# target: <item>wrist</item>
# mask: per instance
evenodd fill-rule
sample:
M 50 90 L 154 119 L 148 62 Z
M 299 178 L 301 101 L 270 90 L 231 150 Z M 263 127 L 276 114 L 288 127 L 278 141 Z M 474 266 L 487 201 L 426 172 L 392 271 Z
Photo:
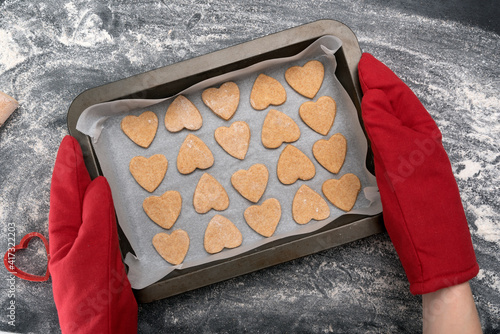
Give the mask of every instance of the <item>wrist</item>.
M 422 295 L 423 311 L 423 333 L 482 333 L 479 318 L 470 287 L 469 282 L 464 283 L 448 287 L 429 293 Z

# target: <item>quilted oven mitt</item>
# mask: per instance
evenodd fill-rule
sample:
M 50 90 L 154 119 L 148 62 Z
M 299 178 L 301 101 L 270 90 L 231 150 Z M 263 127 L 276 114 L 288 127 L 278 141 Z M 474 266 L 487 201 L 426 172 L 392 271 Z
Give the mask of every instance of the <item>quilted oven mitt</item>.
M 81 149 L 77 141 L 72 136 L 66 136 L 61 143 L 56 160 L 51 185 L 49 223 L 50 257 L 49 268 L 52 278 L 53 294 L 58 313 L 60 325 L 63 333 L 137 333 L 137 305 L 120 256 L 114 209 L 109 185 L 104 177 L 99 177 L 92 181 L 85 167 Z
M 450 286 L 465 282 L 476 276 L 479 270 L 472 244 L 469 230 L 458 189 L 447 154 L 442 146 L 441 133 L 434 121 L 414 93 L 387 67 L 371 55 L 364 53 L 358 65 L 359 79 L 364 95 L 362 102 L 362 117 L 374 154 L 375 172 L 383 207 L 384 223 L 401 261 L 410 284 L 411 294 L 425 294 Z

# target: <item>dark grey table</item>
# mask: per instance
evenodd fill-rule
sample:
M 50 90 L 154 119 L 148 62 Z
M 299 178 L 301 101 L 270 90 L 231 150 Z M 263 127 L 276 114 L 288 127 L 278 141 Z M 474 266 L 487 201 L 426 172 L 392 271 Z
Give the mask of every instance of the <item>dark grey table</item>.
M 388 65 L 415 91 L 441 128 L 461 194 L 481 270 L 471 283 L 485 333 L 498 333 L 500 329 L 500 223 L 499 186 L 500 182 L 499 119 L 500 6 L 493 1 L 357 1 L 197 1 L 193 0 L 136 2 L 112 1 L 68 1 L 45 0 L 36 2 L 0 1 L 0 89 L 18 99 L 21 106 L 0 130 L 0 249 L 7 249 L 7 225 L 15 226 L 17 242 L 26 233 L 36 231 L 48 235 L 49 194 L 51 174 L 58 145 L 67 132 L 66 114 L 72 100 L 86 89 L 320 19 L 333 19 L 343 22 L 354 31 L 363 50 L 373 54 Z M 421 331 L 421 298 L 410 295 L 404 272 L 387 234 L 383 233 L 339 247 L 157 302 L 139 306 L 139 329 L 140 333 L 181 332 L 205 333 L 246 332 L 414 333 Z M 6 308 L 10 300 L 7 270 L 0 270 L 0 331 L 26 333 L 58 333 L 59 329 L 50 280 L 41 284 L 15 280 L 16 326 L 9 326 Z M 44 253 L 41 242 L 35 241 L 17 263 L 28 271 L 40 274 L 44 271 Z

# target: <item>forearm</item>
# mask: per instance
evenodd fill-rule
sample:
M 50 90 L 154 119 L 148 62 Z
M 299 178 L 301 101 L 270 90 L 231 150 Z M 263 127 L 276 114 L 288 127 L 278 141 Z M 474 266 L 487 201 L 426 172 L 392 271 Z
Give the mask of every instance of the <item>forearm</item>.
M 423 333 L 427 334 L 438 333 L 482 333 L 479 318 L 469 283 L 466 282 L 461 284 L 438 290 L 438 291 L 422 295 L 423 309 Z

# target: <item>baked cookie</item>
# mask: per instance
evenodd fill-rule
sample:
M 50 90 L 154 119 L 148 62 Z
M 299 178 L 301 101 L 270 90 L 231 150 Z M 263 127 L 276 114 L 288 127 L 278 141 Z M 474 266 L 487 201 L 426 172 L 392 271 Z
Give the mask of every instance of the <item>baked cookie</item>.
M 300 150 L 289 143 L 284 149 L 280 155 L 277 166 L 277 174 L 279 181 L 286 185 L 292 184 L 299 179 L 304 180 L 311 180 L 315 175 L 315 168 L 313 162 Z
M 347 142 L 345 138 L 342 134 L 338 133 L 333 135 L 327 140 L 321 139 L 316 142 L 313 146 L 313 154 L 316 160 L 326 169 L 330 172 L 335 174 L 339 172 L 345 160 L 347 149 Z
M 297 191 L 294 197 L 292 204 L 292 212 L 294 220 L 299 224 L 303 225 L 308 223 L 311 219 L 318 220 L 324 220 L 330 216 L 330 210 L 328 205 L 326 201 L 316 192 L 308 186 L 304 184 Z
M 175 191 L 167 191 L 160 196 L 151 196 L 146 198 L 143 202 L 143 208 L 145 212 L 151 220 L 163 228 L 170 229 L 177 220 L 180 214 L 182 206 L 182 198 L 179 192 Z
M 349 173 L 342 176 L 339 180 L 333 179 L 326 180 L 322 185 L 322 189 L 323 193 L 328 200 L 334 205 L 340 209 L 344 211 L 350 211 L 353 207 L 357 199 L 357 197 L 361 189 L 361 184 L 359 179 L 355 174 Z
M 285 74 L 285 78 L 287 82 L 295 91 L 304 96 L 311 99 L 314 98 L 317 93 L 321 87 L 324 77 L 324 66 L 320 61 L 312 60 L 307 62 L 304 66 L 293 66 L 286 70 Z
M 268 182 L 269 174 L 268 170 L 266 166 L 262 164 L 254 164 L 247 170 L 239 170 L 233 174 L 231 178 L 231 182 L 233 186 L 243 197 L 252 202 L 257 203 L 260 199 L 265 191 Z
M 278 110 L 271 109 L 266 116 L 262 128 L 261 139 L 264 147 L 273 149 L 278 147 L 285 142 L 296 142 L 300 137 L 300 129 L 293 119 Z
M 165 117 L 165 126 L 168 131 L 173 132 L 178 132 L 185 128 L 189 130 L 196 130 L 200 129 L 203 123 L 202 117 L 199 111 L 195 105 L 188 99 L 182 95 L 178 95 L 168 107 Z
M 220 88 L 208 88 L 202 92 L 202 99 L 206 106 L 210 108 L 215 114 L 226 121 L 231 119 L 238 108 L 240 96 L 240 92 L 237 84 L 233 82 L 226 82 L 221 85 Z
M 217 142 L 227 153 L 236 158 L 242 160 L 244 159 L 248 150 L 249 146 L 251 133 L 250 132 L 250 128 L 246 122 L 240 121 L 236 121 L 229 126 L 231 127 L 220 127 L 215 130 L 214 137 Z
M 190 242 L 189 236 L 187 232 L 183 230 L 179 229 L 169 234 L 163 232 L 155 235 L 152 240 L 153 245 L 156 250 L 161 256 L 166 261 L 173 265 L 178 265 L 182 263 L 188 251 Z
M 228 219 L 221 215 L 215 215 L 210 221 L 205 231 L 204 238 L 204 248 L 208 253 L 213 254 L 220 252 L 225 248 L 236 248 L 242 244 L 242 235 L 238 228 Z
M 206 169 L 210 167 L 214 164 L 214 159 L 213 155 L 211 151 L 208 147 L 201 139 L 196 136 L 192 134 L 188 134 L 180 148 L 177 158 L 177 167 L 178 171 L 182 174 L 189 174 L 193 172 L 196 168 L 201 169 Z
M 270 198 L 263 202 L 262 205 L 254 205 L 247 208 L 244 212 L 244 217 L 248 225 L 255 231 L 261 235 L 265 237 L 271 237 L 274 233 L 281 218 L 281 206 L 278 200 L 274 198 Z
M 252 88 L 250 95 L 250 102 L 253 108 L 257 110 L 261 110 L 265 109 L 270 105 L 279 105 L 283 104 L 286 100 L 286 92 L 284 88 L 281 83 L 277 80 L 271 77 L 264 74 L 260 74 L 256 79 Z
M 312 129 L 318 133 L 323 135 L 327 135 L 333 125 L 336 114 L 336 103 L 332 97 L 326 96 L 321 96 L 316 102 L 310 101 L 305 102 L 300 106 L 299 110 L 299 114 L 302 120 Z
M 153 111 L 147 111 L 138 116 L 130 115 L 123 118 L 121 122 L 121 128 L 124 133 L 135 143 L 140 146 L 145 148 L 149 147 L 155 136 L 157 131 L 158 125 L 158 117 Z
M 193 198 L 193 205 L 197 213 L 203 214 L 213 209 L 218 211 L 222 211 L 227 209 L 229 205 L 229 198 L 224 188 L 214 177 L 207 173 L 204 173 L 200 179 L 196 187 Z
M 168 162 L 165 156 L 161 154 L 157 154 L 148 158 L 137 156 L 132 158 L 129 164 L 129 168 L 130 172 L 139 185 L 149 192 L 153 192 L 160 184 L 164 178 L 168 167 Z

